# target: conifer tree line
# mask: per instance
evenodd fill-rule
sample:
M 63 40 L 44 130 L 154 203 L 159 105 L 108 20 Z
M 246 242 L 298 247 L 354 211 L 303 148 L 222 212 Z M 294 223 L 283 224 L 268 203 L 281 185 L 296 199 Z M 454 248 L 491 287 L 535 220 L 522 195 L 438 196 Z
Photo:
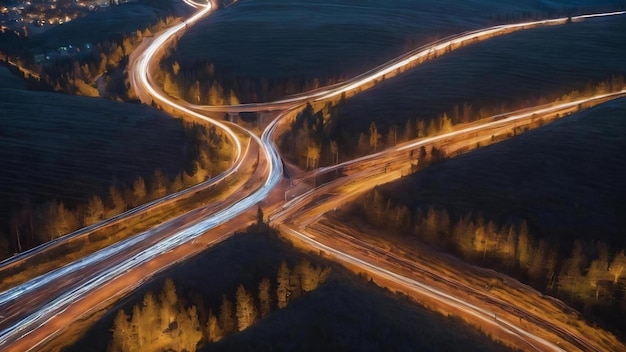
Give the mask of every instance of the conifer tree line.
M 11 244 L 15 252 L 22 251 L 76 230 L 114 216 L 137 206 L 179 191 L 204 181 L 216 175 L 227 167 L 230 159 L 230 142 L 222 133 L 213 126 L 183 122 L 186 145 L 185 159 L 188 160 L 186 168 L 173 177 L 167 175 L 159 169 L 155 170 L 148 179 L 138 175 L 132 183 L 127 185 L 119 183 L 111 185 L 101 194 L 95 194 L 78 201 L 74 200 L 50 199 L 35 203 L 28 202 L 19 209 L 14 209 L 6 227 L 10 235 L 2 236 Z M 8 247 L 4 251 L 0 251 L 0 256 L 5 257 L 11 253 Z
M 175 48 L 161 63 L 162 75 L 158 78 L 167 93 L 195 104 L 212 105 L 235 105 L 241 103 L 248 103 L 272 101 L 287 96 L 333 84 L 343 81 L 344 77 L 333 77 L 306 79 L 289 77 L 281 78 L 263 78 L 256 80 L 244 76 L 230 77 L 210 60 L 204 59 L 189 60 Z
M 354 122 L 345 121 L 352 119 L 349 112 L 345 111 L 345 102 L 342 98 L 336 105 L 329 103 L 316 111 L 311 105 L 307 105 L 295 118 L 289 130 L 281 136 L 280 145 L 284 155 L 301 167 L 307 169 L 330 165 L 379 151 L 413 139 L 432 136 L 452 131 L 455 125 L 466 123 L 528 107 L 536 106 L 554 102 L 565 102 L 598 94 L 621 91 L 624 87 L 624 79 L 620 76 L 615 76 L 596 84 L 588 83 L 584 89 L 572 91 L 553 101 L 545 97 L 524 99 L 515 104 L 476 108 L 468 103 L 454 106 L 451 110 L 433 118 L 411 118 L 403 123 L 391 124 L 383 121 L 379 126 L 373 119 L 365 130 L 356 133 Z
M 289 303 L 307 293 L 313 291 L 326 281 L 330 274 L 330 267 L 323 268 L 303 259 L 290 268 L 284 260 L 278 270 L 275 280 L 264 278 L 252 289 L 239 284 L 233 297 L 223 294 L 217 310 L 210 309 L 206 312 L 199 312 L 196 306 L 189 304 L 184 298 L 178 296 L 175 285 L 171 279 L 167 279 L 162 290 L 157 296 L 151 292 L 145 295 L 142 303 L 133 307 L 131 312 L 119 311 L 115 318 L 111 330 L 113 336 L 108 351 L 115 352 L 138 351 L 183 351 L 192 352 L 201 346 L 218 341 L 229 335 L 245 330 L 277 309 L 285 308 Z
M 577 240 L 572 243 L 554 243 L 542 238 L 535 238 L 529 232 L 526 220 L 517 224 L 507 223 L 500 225 L 479 215 L 467 214 L 455 218 L 451 217 L 445 209 L 432 207 L 411 209 L 406 205 L 381 193 L 379 189 L 375 188 L 360 199 L 354 208 L 353 214 L 365 222 L 378 228 L 389 230 L 400 235 L 413 237 L 424 243 L 445 251 L 449 251 L 472 263 L 493 268 L 514 276 L 544 292 L 565 300 L 569 304 L 582 309 L 583 314 L 595 319 L 594 308 L 608 305 L 622 313 L 626 312 L 624 294 L 626 282 L 626 259 L 625 250 L 612 248 L 600 241 L 588 242 Z M 562 249 L 572 247 L 564 253 Z
M 127 33 L 117 35 L 92 46 L 70 56 L 59 56 L 40 63 L 35 63 L 30 52 L 20 52 L 15 55 L 9 54 L 21 65 L 29 68 L 40 75 L 40 80 L 30 79 L 30 85 L 35 89 L 50 90 L 70 94 L 96 97 L 101 96 L 109 99 L 128 100 L 135 97 L 129 92 L 130 84 L 127 80 L 127 73 L 123 72 L 128 62 L 129 57 L 132 52 L 142 41 L 144 37 L 151 37 L 154 33 L 162 30 L 174 24 L 178 19 L 172 16 L 165 16 L 157 19 L 151 24 L 142 29 Z M 54 51 L 58 48 L 44 48 L 44 50 Z M 101 83 L 97 84 L 96 79 L 102 79 Z

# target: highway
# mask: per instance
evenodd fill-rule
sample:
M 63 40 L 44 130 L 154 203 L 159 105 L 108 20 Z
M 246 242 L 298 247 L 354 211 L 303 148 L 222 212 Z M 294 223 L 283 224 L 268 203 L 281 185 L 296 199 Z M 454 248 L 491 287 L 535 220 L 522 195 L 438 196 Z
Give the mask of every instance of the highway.
M 230 168 L 224 172 L 204 182 L 176 193 L 164 197 L 139 206 L 105 220 L 78 230 L 15 255 L 0 262 L 0 270 L 5 271 L 19 265 L 24 261 L 40 253 L 50 251 L 87 236 L 93 232 L 122 222 L 164 205 L 189 197 L 196 193 L 210 188 L 234 175 L 238 174 L 248 152 L 248 146 L 243 154 L 241 138 L 237 133 L 248 136 L 258 145 L 260 140 L 245 130 L 235 125 L 219 121 L 186 109 L 167 98 L 153 88 L 147 73 L 150 68 L 150 63 L 164 43 L 186 28 L 186 24 L 192 24 L 199 19 L 207 15 L 212 9 L 212 5 L 206 6 L 188 0 L 184 2 L 195 8 L 202 6 L 202 10 L 184 22 L 169 29 L 162 35 L 154 40 L 148 38 L 144 40 L 138 49 L 133 52 L 130 61 L 129 69 L 131 81 L 140 100 L 147 104 L 151 104 L 155 98 L 163 104 L 182 114 L 205 121 L 218 127 L 224 132 L 234 146 L 234 160 Z
M 372 86 L 380 80 L 389 78 L 410 68 L 460 48 L 502 35 L 509 34 L 517 31 L 547 26 L 561 25 L 569 22 L 567 16 L 562 18 L 534 21 L 515 24 L 493 26 L 485 29 L 468 31 L 445 38 L 412 50 L 407 53 L 355 77 L 330 87 L 320 88 L 309 92 L 298 94 L 272 102 L 260 103 L 252 103 L 224 106 L 201 106 L 189 105 L 198 110 L 220 112 L 248 112 L 282 110 L 309 102 L 325 101 L 337 98 L 344 94 L 348 97 Z M 578 22 L 593 18 L 625 15 L 626 11 L 611 12 L 570 17 L 573 22 Z
M 265 163 L 262 175 L 270 175 L 259 186 L 251 185 L 239 188 L 240 192 L 230 197 L 228 201 L 207 207 L 191 212 L 160 226 L 80 259 L 68 265 L 22 284 L 0 294 L 0 311 L 4 312 L 0 328 L 0 348 L 22 339 L 32 331 L 45 326 L 52 319 L 65 310 L 76 300 L 102 284 L 121 275 L 161 254 L 166 253 L 182 244 L 192 241 L 209 230 L 236 217 L 262 200 L 280 179 L 282 171 L 281 161 L 275 148 L 262 148 L 260 152 Z M 154 39 L 138 59 L 132 77 L 136 90 L 146 90 L 151 98 L 157 100 L 159 104 L 166 105 L 180 113 L 208 122 L 222 129 L 229 137 L 236 149 L 237 162 L 226 173 L 211 181 L 213 184 L 239 172 L 244 160 L 241 143 L 236 133 L 246 132 L 257 146 L 273 144 L 269 139 L 272 128 L 267 129 L 262 139 L 236 126 L 216 120 L 188 109 L 172 101 L 153 88 L 148 74 L 153 58 L 164 44 L 188 25 L 207 15 L 212 9 L 210 4 L 184 22 L 169 29 L 164 34 Z M 252 177 L 249 182 L 256 183 L 259 177 Z M 234 128 L 240 129 L 235 133 Z
M 295 184 L 319 175 L 341 169 L 342 170 L 365 163 L 377 162 L 378 166 L 395 160 L 391 155 L 397 154 L 405 164 L 408 160 L 405 152 L 434 144 L 438 147 L 447 147 L 441 141 L 459 139 L 462 144 L 469 146 L 474 145 L 480 141 L 487 141 L 494 134 L 498 135 L 507 130 L 511 131 L 511 126 L 520 127 L 528 124 L 533 120 L 545 117 L 563 116 L 577 111 L 579 106 L 583 104 L 588 108 L 615 99 L 626 97 L 626 89 L 620 91 L 600 94 L 590 97 L 583 97 L 568 102 L 552 103 L 486 118 L 476 122 L 462 126 L 456 126 L 454 131 L 431 137 L 417 139 L 377 152 L 330 166 L 322 167 L 304 173 L 294 178 Z M 368 165 L 375 167 L 374 163 Z M 458 146 L 455 150 L 462 149 Z M 468 140 L 471 136 L 474 140 Z
M 164 48 L 187 27 L 212 11 L 211 3 L 187 20 L 169 29 L 150 42 L 131 64 L 131 83 L 142 100 L 150 99 L 159 105 L 187 117 L 204 120 L 220 128 L 231 138 L 239 160 L 244 160 L 250 149 L 259 150 L 259 168 L 249 180 L 223 204 L 214 204 L 198 209 L 134 237 L 74 262 L 69 265 L 25 283 L 17 288 L 0 294 L 0 311 L 9 312 L 9 318 L 0 322 L 0 348 L 23 351 L 37 349 L 87 312 L 93 308 L 85 302 L 98 293 L 99 302 L 110 301 L 124 294 L 167 266 L 205 248 L 190 249 L 189 244 L 201 238 L 211 245 L 225 239 L 224 232 L 209 231 L 223 225 L 235 226 L 240 224 L 241 216 L 265 199 L 282 178 L 282 161 L 273 140 L 276 133 L 286 125 L 286 121 L 308 101 L 321 101 L 335 98 L 344 93 L 354 93 L 366 88 L 380 78 L 394 74 L 432 55 L 442 55 L 453 45 L 466 45 L 468 40 L 477 40 L 519 29 L 563 22 L 567 19 L 534 22 L 507 26 L 499 26 L 454 37 L 423 48 L 388 63 L 342 84 L 270 103 L 246 104 L 227 107 L 212 107 L 196 106 L 171 99 L 155 88 L 151 78 L 151 65 L 158 60 Z M 213 119 L 196 111 L 218 112 L 266 111 L 281 110 L 280 114 L 267 126 L 260 138 L 234 125 Z M 511 324 L 497 324 L 507 331 L 524 337 L 524 341 L 532 340 L 533 346 L 539 344 L 551 350 L 556 346 L 536 336 L 532 336 Z M 408 282 L 371 263 L 361 264 L 366 271 L 395 278 L 397 284 L 416 286 L 416 282 Z M 478 129 L 472 130 L 457 130 L 454 135 L 446 135 L 415 143 L 433 143 L 452 138 L 458 138 L 464 133 L 476 133 Z M 141 276 L 141 280 L 128 281 L 125 289 L 110 289 L 103 294 L 103 287 L 116 283 L 121 286 L 125 275 Z M 491 122 L 485 129 L 518 123 L 515 118 L 508 118 Z M 247 133 L 254 146 L 244 151 L 238 137 L 242 133 Z M 484 314 L 480 308 L 457 303 L 459 309 L 471 309 L 479 320 Z M 404 145 L 384 153 L 400 153 L 417 145 Z M 237 161 L 227 173 L 237 174 L 243 164 Z M 356 263 L 348 254 L 332 248 L 336 255 Z M 298 199 L 302 206 L 317 193 L 313 192 Z M 272 221 L 288 221 L 286 212 L 272 217 Z M 150 264 L 163 257 L 171 259 L 156 266 Z M 306 236 L 286 226 L 286 231 L 296 236 Z M 403 173 L 396 170 L 383 177 L 398 177 Z M 363 191 L 372 187 L 370 182 L 359 185 Z M 73 282 L 59 285 L 69 277 L 76 277 Z M 379 174 L 378 170 L 365 170 L 364 173 Z M 600 15 L 579 16 L 577 20 Z M 620 12 L 602 15 L 609 16 L 624 14 Z M 169 258 L 178 252 L 179 258 Z M 281 204 L 273 204 L 274 209 Z M 286 209 L 299 209 L 295 206 Z M 398 161 L 406 163 L 406 159 Z

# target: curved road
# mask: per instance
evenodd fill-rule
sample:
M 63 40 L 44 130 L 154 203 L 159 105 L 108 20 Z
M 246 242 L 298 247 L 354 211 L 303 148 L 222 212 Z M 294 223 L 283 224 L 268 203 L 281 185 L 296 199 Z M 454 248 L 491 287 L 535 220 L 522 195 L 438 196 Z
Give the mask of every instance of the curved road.
M 230 112 L 276 110 L 286 110 L 275 119 L 264 131 L 260 139 L 251 134 L 251 138 L 260 146 L 266 162 L 265 179 L 252 193 L 213 213 L 208 212 L 198 215 L 198 220 L 190 226 L 179 219 L 167 223 L 156 229 L 164 231 L 164 236 L 150 246 L 137 248 L 132 258 L 116 258 L 116 253 L 130 244 L 126 242 L 106 249 L 107 252 L 98 253 L 93 257 L 81 260 L 68 267 L 56 280 L 74 272 L 69 267 L 83 269 L 87 268 L 89 272 L 79 286 L 57 294 L 45 307 L 33 311 L 11 326 L 3 327 L 0 333 L 0 347 L 14 346 L 13 343 L 24 343 L 29 335 L 55 319 L 57 315 L 69 310 L 73 302 L 85 297 L 105 283 L 114 281 L 125 273 L 148 262 L 154 257 L 169 252 L 185 243 L 189 242 L 211 229 L 232 219 L 263 200 L 280 180 L 282 172 L 282 163 L 272 138 L 282 118 L 294 112 L 306 101 L 319 101 L 336 97 L 344 93 L 351 93 L 358 89 L 366 88 L 380 78 L 392 75 L 409 66 L 427 59 L 430 55 L 439 54 L 455 45 L 465 45 L 469 41 L 482 40 L 498 34 L 503 34 L 516 30 L 550 24 L 563 23 L 567 19 L 548 20 L 515 25 L 499 26 L 454 37 L 420 49 L 356 78 L 332 88 L 288 98 L 272 103 L 249 104 L 227 107 L 199 107 L 175 102 L 154 89 L 150 80 L 150 65 L 158 55 L 160 50 L 176 35 L 211 11 L 212 6 L 209 4 L 189 19 L 182 23 L 173 27 L 157 38 L 153 42 L 139 58 L 132 79 L 135 86 L 145 91 L 161 105 L 165 105 L 183 114 L 207 121 L 221 128 L 230 135 L 240 155 L 242 148 L 231 126 L 193 111 L 200 110 L 211 112 Z M 24 289 L 11 296 L 5 296 L 4 302 L 14 304 L 21 302 L 37 294 L 37 289 L 26 285 Z M 580 16 L 573 19 L 580 20 L 591 17 L 619 15 L 625 12 Z M 110 262 L 106 265 L 101 267 L 99 259 L 107 257 Z M 49 332 L 47 339 L 55 335 L 59 330 Z M 51 276 L 44 276 L 40 279 L 54 281 Z M 151 236 L 145 233 L 136 237 L 141 238 Z M 518 329 L 509 326 L 508 331 Z M 542 342 L 533 337 L 534 342 Z M 547 343 L 546 347 L 555 347 Z M 34 343 L 29 348 L 37 347 Z

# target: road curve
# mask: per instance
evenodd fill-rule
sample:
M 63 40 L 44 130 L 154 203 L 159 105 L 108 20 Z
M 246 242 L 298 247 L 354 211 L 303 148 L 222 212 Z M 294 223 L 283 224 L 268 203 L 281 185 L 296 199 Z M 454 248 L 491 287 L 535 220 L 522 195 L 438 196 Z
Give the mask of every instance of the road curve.
M 371 85 L 384 78 L 388 78 L 412 66 L 440 56 L 453 50 L 498 36 L 532 28 L 565 24 L 570 21 L 579 22 L 587 19 L 625 15 L 626 11 L 609 12 L 576 16 L 570 18 L 566 17 L 504 25 L 499 25 L 477 30 L 473 30 L 450 36 L 410 51 L 379 66 L 345 81 L 331 86 L 297 94 L 273 102 L 253 103 L 247 103 L 235 105 L 220 106 L 188 105 L 195 109 L 210 112 L 248 112 L 282 110 L 314 101 L 322 101 L 336 98 L 346 93 L 352 93 L 358 90 Z
M 184 226 L 147 247 L 142 247 L 131 257 L 124 255 L 116 262 L 108 262 L 103 268 L 99 268 L 100 264 L 111 259 L 115 259 L 133 245 L 143 242 L 155 232 L 171 227 L 178 219 L 92 254 L 69 265 L 37 278 L 6 292 L 0 293 L 0 305 L 15 303 L 18 298 L 28 300 L 28 295 L 36 295 L 39 289 L 87 267 L 93 267 L 90 271 L 90 275 L 77 286 L 59 294 L 46 306 L 36 310 L 0 330 L 0 349 L 26 337 L 31 331 L 42 327 L 59 313 L 67 309 L 76 300 L 100 285 L 119 276 L 157 256 L 196 238 L 211 229 L 234 218 L 264 199 L 281 177 L 282 173 L 282 163 L 275 147 L 262 148 L 262 152 L 267 160 L 267 178 L 258 189 L 234 203 L 212 214 L 205 214 L 202 220 Z M 194 15 L 191 19 L 168 30 L 161 36 L 155 39 L 139 59 L 138 69 L 134 71 L 132 80 L 139 87 L 143 87 L 153 98 L 179 112 L 211 123 L 223 129 L 232 139 L 237 149 L 237 156 L 241 155 L 241 144 L 231 126 L 195 112 L 172 101 L 152 87 L 148 73 L 151 61 L 161 47 L 188 24 L 193 23 L 210 12 L 211 4 Z M 261 138 L 244 130 L 259 145 L 274 146 L 269 135 L 282 116 L 278 116 L 270 125 Z M 235 164 L 228 173 L 238 172 L 239 165 Z
M 443 50 L 452 44 L 462 44 L 462 38 L 455 38 L 450 42 L 440 43 L 424 52 L 423 50 L 408 57 L 399 59 L 374 71 L 370 71 L 368 75 L 331 89 L 296 98 L 289 98 L 273 103 L 252 104 L 227 107 L 201 107 L 207 111 L 247 111 L 242 109 L 266 110 L 291 108 L 286 112 L 280 115 L 267 127 L 260 138 L 251 136 L 262 147 L 264 155 L 268 162 L 267 177 L 263 183 L 255 192 L 226 208 L 196 223 L 177 232 L 151 247 L 141 251 L 131 260 L 124 260 L 99 272 L 82 286 L 64 293 L 56 298 L 45 309 L 34 312 L 19 324 L 0 331 L 0 347 L 15 340 L 28 336 L 29 330 L 42 326 L 57 313 L 66 309 L 71 302 L 106 281 L 115 278 L 142 263 L 149 261 L 153 256 L 161 254 L 197 237 L 208 230 L 233 218 L 238 214 L 255 205 L 265 197 L 281 178 L 282 170 L 282 163 L 272 138 L 282 117 L 292 112 L 306 101 L 318 101 L 332 98 L 347 92 L 353 91 L 397 70 L 415 63 L 421 58 L 428 56 L 430 49 Z M 186 21 L 167 30 L 165 35 L 157 37 L 140 59 L 138 69 L 133 71 L 132 81 L 138 86 L 142 86 L 155 99 L 161 104 L 183 113 L 212 123 L 231 133 L 240 154 L 241 146 L 230 126 L 192 111 L 193 106 L 176 103 L 153 88 L 149 78 L 150 64 L 157 54 L 160 47 L 166 44 L 168 40 L 211 11 L 212 6 L 210 4 Z M 491 29 L 485 31 L 484 36 L 530 25 L 520 24 L 509 28 Z M 580 19 L 603 16 L 624 14 L 624 12 L 615 13 L 579 16 Z M 475 33 L 464 39 L 466 40 L 480 37 Z M 540 21 L 540 25 L 547 24 L 547 21 Z M 564 21 L 561 19 L 549 21 Z

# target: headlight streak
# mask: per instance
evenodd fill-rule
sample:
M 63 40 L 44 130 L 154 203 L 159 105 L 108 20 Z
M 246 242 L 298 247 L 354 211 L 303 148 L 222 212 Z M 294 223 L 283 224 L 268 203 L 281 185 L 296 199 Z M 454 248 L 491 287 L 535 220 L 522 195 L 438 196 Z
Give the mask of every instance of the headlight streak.
M 544 25 L 564 23 L 567 18 L 529 22 L 511 25 L 504 25 L 462 34 L 444 42 L 422 48 L 416 52 L 411 52 L 409 57 L 402 57 L 334 88 L 319 91 L 312 94 L 304 94 L 300 97 L 289 98 L 270 103 L 244 104 L 225 107 L 183 106 L 172 101 L 158 92 L 151 86 L 149 75 L 150 63 L 160 48 L 168 42 L 172 37 L 210 12 L 212 8 L 211 3 L 187 20 L 169 29 L 156 39 L 139 59 L 138 69 L 134 73 L 133 80 L 137 80 L 159 102 L 191 116 L 204 120 L 221 128 L 229 135 L 235 145 L 237 158 L 240 159 L 242 149 L 240 141 L 228 125 L 195 112 L 190 108 L 199 108 L 209 111 L 240 111 L 247 108 L 259 110 L 272 110 L 273 106 L 280 105 L 280 109 L 285 109 L 286 104 L 292 107 L 274 119 L 259 138 L 253 134 L 249 134 L 262 148 L 268 163 L 268 177 L 260 188 L 240 201 L 183 230 L 176 233 L 151 247 L 140 252 L 130 260 L 122 261 L 93 275 L 80 286 L 58 296 L 45 307 L 31 314 L 5 330 L 0 331 L 0 347 L 12 338 L 17 339 L 25 336 L 38 327 L 43 325 L 57 314 L 63 311 L 77 299 L 91 290 L 127 271 L 150 260 L 154 256 L 170 250 L 196 238 L 210 229 L 232 219 L 264 199 L 281 178 L 282 170 L 282 163 L 272 137 L 281 118 L 308 100 L 319 101 L 332 98 L 366 85 L 414 62 L 429 55 L 434 50 L 441 50 L 451 45 L 513 29 L 522 29 L 529 26 Z M 87 267 L 149 237 L 153 231 L 175 225 L 167 223 L 154 229 L 113 245 L 71 264 L 28 282 L 34 288 L 69 274 L 74 270 Z M 0 302 L 8 302 L 28 290 L 28 286 L 23 286 L 0 294 Z M 397 280 L 410 280 L 360 260 L 360 265 L 364 265 L 383 274 L 392 276 Z M 589 18 L 622 15 L 626 12 L 620 11 L 610 13 L 594 14 L 572 17 L 573 21 Z M 329 251 L 359 263 L 358 259 L 321 244 L 316 243 Z M 523 115 L 509 117 L 489 124 L 506 123 Z M 291 233 L 309 241 L 316 242 L 302 234 L 290 229 Z M 513 325 L 509 327 L 521 334 L 529 334 Z M 469 130 L 450 132 L 446 137 L 450 137 Z M 190 0 L 184 0 L 191 6 L 197 7 L 201 5 Z M 238 172 L 239 165 L 235 165 L 227 174 Z M 402 150 L 415 147 L 408 144 L 398 150 Z M 480 313 L 486 313 L 479 307 L 471 306 Z M 417 282 L 410 282 L 414 286 L 425 286 Z M 451 296 L 445 298 L 459 300 Z M 423 140 L 415 143 L 427 142 Z M 569 104 L 581 104 L 577 102 Z
M 501 329 L 505 332 L 523 338 L 529 338 L 555 351 L 564 351 L 560 347 L 536 335 L 530 333 L 520 328 L 504 319 L 494 319 L 495 313 L 482 308 L 439 290 L 433 287 L 390 271 L 333 248 L 315 240 L 305 234 L 285 225 L 285 230 L 295 237 L 310 244 L 312 247 L 320 249 L 332 255 L 343 258 L 344 261 L 354 264 L 362 268 L 375 272 L 384 277 L 393 281 L 407 286 L 419 292 L 437 300 L 451 305 L 491 325 L 494 325 Z M 539 348 L 526 340 L 525 340 L 534 350 L 540 350 Z

